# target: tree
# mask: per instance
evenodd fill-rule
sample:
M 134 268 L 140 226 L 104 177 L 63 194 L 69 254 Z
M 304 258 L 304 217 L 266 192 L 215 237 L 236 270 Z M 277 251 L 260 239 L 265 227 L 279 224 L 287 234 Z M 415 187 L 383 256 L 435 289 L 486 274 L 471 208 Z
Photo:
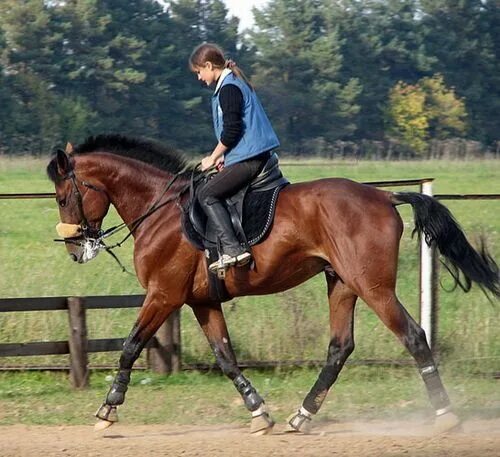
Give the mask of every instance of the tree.
M 30 0 L 20 2 L 6 0 L 0 3 L 0 28 L 2 32 L 2 44 L 1 65 L 3 69 L 3 81 L 9 91 L 9 96 L 4 96 L 6 104 L 3 105 L 2 116 L 3 120 L 1 128 L 6 146 L 17 152 L 39 152 L 53 146 L 56 135 L 58 115 L 54 108 L 55 99 L 51 92 L 51 85 L 42 75 L 49 70 L 54 54 L 53 48 L 58 39 L 52 34 L 47 32 L 51 24 L 51 17 L 47 7 L 42 1 Z
M 388 129 L 389 136 L 395 138 L 415 151 L 418 155 L 422 155 L 427 146 L 428 132 L 428 121 L 425 112 L 425 94 L 422 88 L 417 85 L 411 85 L 400 82 L 390 91 L 389 98 L 389 104 L 387 114 L 389 124 Z
M 422 89 L 425 95 L 425 102 L 426 114 L 428 121 L 428 133 L 430 138 L 441 140 L 464 135 L 467 131 L 467 125 L 466 121 L 467 115 L 464 101 L 456 96 L 454 89 L 446 87 L 443 76 L 439 74 L 432 76 L 423 78 L 419 81 L 419 85 Z
M 82 97 L 97 115 L 94 120 L 93 131 L 108 130 L 138 132 L 143 131 L 148 119 L 139 102 L 143 93 L 148 74 L 150 58 L 154 56 L 155 40 L 151 33 L 158 30 L 158 23 L 162 18 L 163 11 L 160 5 L 142 0 L 127 1 L 121 0 L 108 1 L 100 0 L 70 0 L 53 9 L 54 29 L 61 30 L 62 39 L 58 51 L 58 62 L 63 71 L 56 79 L 56 89 L 59 93 Z
M 422 0 L 422 17 L 421 24 L 425 39 L 426 52 L 434 56 L 436 61 L 432 71 L 442 74 L 455 89 L 458 95 L 464 98 L 469 115 L 470 131 L 472 137 L 489 143 L 499 139 L 498 116 L 500 109 L 500 38 L 498 32 L 500 28 L 500 9 L 496 0 Z
M 431 77 L 424 77 L 414 85 L 398 82 L 389 94 L 389 103 L 387 109 L 387 132 L 389 136 L 397 139 L 421 156 L 427 148 L 429 139 L 443 140 L 451 137 L 462 136 L 467 132 L 467 126 L 465 121 L 466 115 L 464 102 L 455 95 L 454 90 L 446 87 L 444 81 L 443 76 L 438 74 Z
M 355 130 L 355 118 L 359 108 L 356 101 L 360 89 L 357 80 L 352 78 L 342 78 L 340 71 L 342 67 L 342 58 L 337 28 L 326 19 L 327 6 L 320 0 L 272 0 L 261 10 L 254 9 L 256 29 L 251 35 L 251 43 L 257 48 L 254 83 L 261 93 L 263 101 L 286 149 L 295 152 L 307 151 L 307 142 L 315 138 L 322 137 L 331 142 L 339 138 L 349 138 Z
M 343 0 L 334 3 L 330 10 L 331 21 L 338 25 L 341 42 L 341 52 L 344 57 L 342 72 L 348 77 L 359 79 L 362 90 L 358 98 L 361 109 L 359 114 L 357 138 L 381 139 L 384 135 L 383 112 L 388 91 L 399 81 L 413 83 L 430 72 L 434 60 L 424 52 L 424 38 L 419 29 L 417 0 L 392 0 L 388 1 L 372 0 L 361 1 L 355 0 Z

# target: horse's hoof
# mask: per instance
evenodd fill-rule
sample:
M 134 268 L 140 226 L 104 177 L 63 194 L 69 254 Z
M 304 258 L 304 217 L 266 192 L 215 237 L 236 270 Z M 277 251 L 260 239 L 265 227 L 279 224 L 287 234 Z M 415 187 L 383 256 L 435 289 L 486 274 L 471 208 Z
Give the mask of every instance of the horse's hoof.
M 96 432 L 104 430 L 110 427 L 115 422 L 106 421 L 108 420 L 98 419 L 94 426 L 94 431 Z
M 311 414 L 304 414 L 301 407 L 301 409 L 287 418 L 287 423 L 284 432 L 289 433 L 298 433 L 309 434 L 311 430 L 312 426 L 312 418 Z
M 439 434 L 460 431 L 461 429 L 461 422 L 458 416 L 451 412 L 447 412 L 447 413 L 437 416 L 435 420 L 434 427 L 434 433 Z
M 275 423 L 265 407 L 255 412 L 252 418 L 251 423 L 250 431 L 253 436 L 260 436 L 270 434 L 272 433 Z

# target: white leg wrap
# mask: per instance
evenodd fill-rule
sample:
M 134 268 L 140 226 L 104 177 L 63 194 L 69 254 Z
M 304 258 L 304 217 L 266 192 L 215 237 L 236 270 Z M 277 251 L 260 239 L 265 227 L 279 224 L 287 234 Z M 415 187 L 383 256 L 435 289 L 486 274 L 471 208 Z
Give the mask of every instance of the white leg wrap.
M 440 416 L 445 414 L 451 411 L 451 406 L 447 406 L 447 407 L 440 409 L 436 410 L 436 416 Z
M 298 411 L 287 418 L 287 424 L 284 432 L 301 432 L 306 434 L 310 432 L 313 414 L 306 409 L 302 405 Z
M 263 414 L 268 412 L 266 407 L 264 403 L 262 403 L 260 407 L 256 410 L 251 413 L 252 417 L 257 417 L 262 415 Z
M 304 416 L 305 416 L 310 419 L 313 415 L 313 413 L 311 413 L 306 409 L 302 406 L 301 406 L 299 410 L 299 413 Z

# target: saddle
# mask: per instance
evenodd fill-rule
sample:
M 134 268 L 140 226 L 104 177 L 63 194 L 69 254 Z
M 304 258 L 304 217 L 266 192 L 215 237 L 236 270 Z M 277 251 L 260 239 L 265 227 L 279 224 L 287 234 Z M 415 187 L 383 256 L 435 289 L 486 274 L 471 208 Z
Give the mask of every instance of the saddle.
M 243 246 L 253 246 L 264 239 L 272 225 L 277 198 L 281 189 L 290 182 L 283 176 L 278 163 L 278 156 L 273 152 L 261 171 L 251 183 L 229 198 L 223 201 L 229 213 L 236 236 Z M 182 227 L 185 235 L 192 244 L 199 250 L 205 250 L 208 264 L 218 259 L 220 248 L 213 226 L 209 223 L 197 198 L 196 191 L 202 180 L 192 179 L 189 199 L 183 209 L 182 222 Z M 210 179 L 209 175 L 201 179 Z M 209 277 L 216 277 L 210 273 Z M 221 298 L 218 293 L 217 298 Z

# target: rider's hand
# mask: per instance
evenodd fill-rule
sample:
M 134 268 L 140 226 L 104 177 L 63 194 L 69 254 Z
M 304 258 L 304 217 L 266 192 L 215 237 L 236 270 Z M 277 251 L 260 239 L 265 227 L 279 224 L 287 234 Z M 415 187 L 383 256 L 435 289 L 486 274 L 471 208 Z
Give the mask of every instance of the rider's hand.
M 211 155 L 206 157 L 204 157 L 201 162 L 201 170 L 204 171 L 211 168 L 215 166 L 215 162 Z
M 224 156 L 221 156 L 215 160 L 215 165 L 218 171 L 221 171 L 224 167 Z

